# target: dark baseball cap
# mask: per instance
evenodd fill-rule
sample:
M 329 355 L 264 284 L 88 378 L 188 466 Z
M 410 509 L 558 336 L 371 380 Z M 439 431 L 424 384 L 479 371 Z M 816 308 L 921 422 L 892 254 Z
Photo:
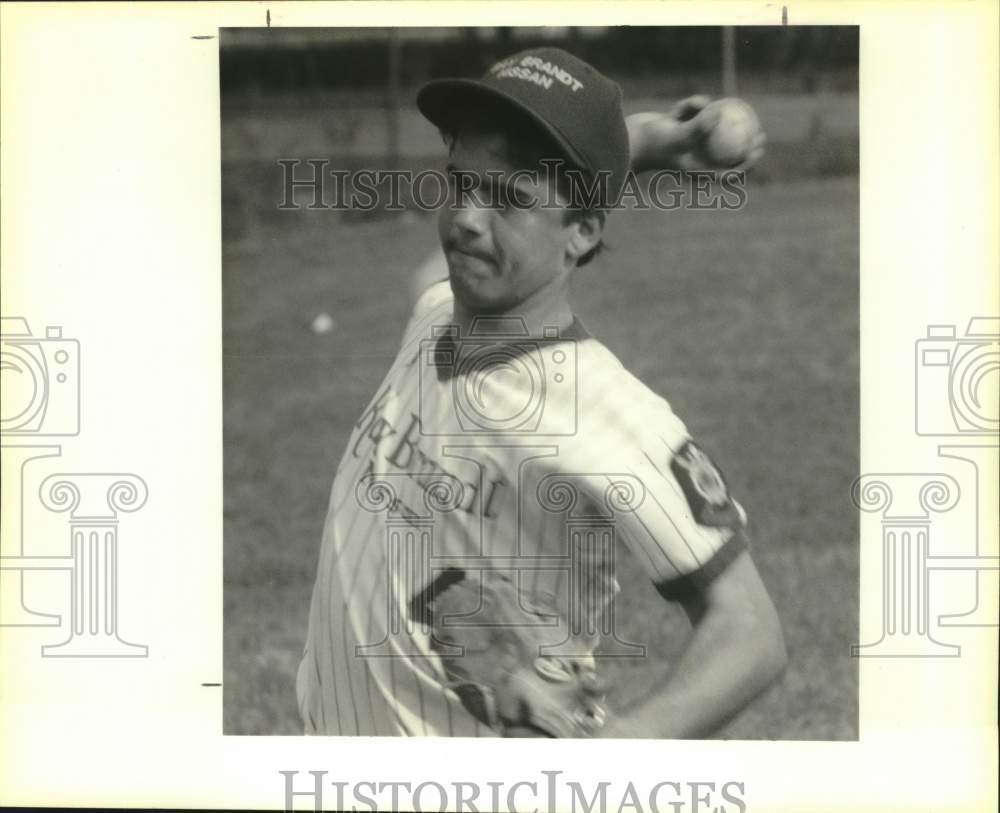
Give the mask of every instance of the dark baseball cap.
M 602 171 L 608 173 L 607 198 L 601 204 L 608 207 L 616 200 L 624 185 L 629 165 L 629 145 L 622 104 L 622 88 L 590 65 L 559 48 L 543 47 L 523 51 L 497 62 L 478 80 L 457 78 L 434 80 L 424 85 L 417 94 L 417 104 L 423 115 L 443 131 L 462 121 L 462 113 L 477 103 L 492 103 L 512 108 L 527 116 L 552 138 L 568 159 L 593 180 Z

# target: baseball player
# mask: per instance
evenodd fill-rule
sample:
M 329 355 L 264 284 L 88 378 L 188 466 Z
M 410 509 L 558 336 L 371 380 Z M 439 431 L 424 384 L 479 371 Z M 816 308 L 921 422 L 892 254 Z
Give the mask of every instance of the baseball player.
M 414 310 L 387 375 L 354 427 L 332 485 L 297 692 L 306 733 L 332 735 L 486 736 L 521 735 L 685 738 L 708 735 L 775 679 L 785 664 L 780 622 L 749 554 L 744 511 L 729 493 L 722 475 L 663 399 L 630 374 L 575 316 L 569 301 L 569 281 L 599 251 L 608 208 L 622 190 L 629 168 L 691 166 L 712 123 L 701 118 L 706 99 L 692 98 L 668 114 L 644 114 L 625 120 L 620 88 L 589 65 L 558 49 L 540 47 L 502 60 L 480 80 L 437 80 L 421 88 L 417 105 L 448 142 L 451 199 L 439 216 L 440 251 L 413 274 Z M 686 650 L 656 692 L 628 714 L 608 717 L 598 704 L 601 653 L 642 656 L 643 641 L 629 641 L 608 622 L 619 585 L 613 562 L 628 549 L 666 600 L 680 602 L 694 627 Z M 589 199 L 577 206 L 579 190 L 565 179 L 583 180 Z M 762 135 L 746 147 L 749 162 L 759 155 Z M 553 158 L 576 171 L 552 176 Z

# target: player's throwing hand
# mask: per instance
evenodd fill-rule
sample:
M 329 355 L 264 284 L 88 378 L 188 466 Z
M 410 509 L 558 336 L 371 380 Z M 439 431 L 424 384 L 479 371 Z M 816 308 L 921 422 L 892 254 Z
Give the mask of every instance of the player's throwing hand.
M 633 155 L 631 164 L 635 170 L 670 168 L 686 170 L 709 169 L 746 170 L 763 156 L 766 137 L 759 119 L 751 106 L 741 99 L 725 98 L 713 101 L 707 95 L 695 95 L 681 100 L 666 113 L 648 112 L 634 114 L 626 118 Z

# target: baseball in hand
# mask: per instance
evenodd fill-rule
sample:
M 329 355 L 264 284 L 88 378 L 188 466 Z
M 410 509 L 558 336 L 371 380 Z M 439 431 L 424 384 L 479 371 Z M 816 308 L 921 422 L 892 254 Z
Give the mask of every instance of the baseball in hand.
M 716 123 L 708 133 L 702 148 L 707 161 L 711 166 L 726 167 L 734 167 L 749 159 L 757 138 L 762 132 L 761 124 L 752 107 L 743 100 L 736 98 L 722 98 L 708 104 L 701 113 L 706 116 L 717 117 Z

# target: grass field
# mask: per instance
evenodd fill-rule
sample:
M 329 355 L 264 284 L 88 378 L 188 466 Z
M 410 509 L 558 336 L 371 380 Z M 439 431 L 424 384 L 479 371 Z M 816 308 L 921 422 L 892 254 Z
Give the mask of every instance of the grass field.
M 750 517 L 755 559 L 783 620 L 791 663 L 783 679 L 719 735 L 747 739 L 856 739 L 858 671 L 848 647 L 858 639 L 858 528 L 848 489 L 858 470 L 858 181 L 851 176 L 751 185 L 748 206 L 739 212 L 625 212 L 611 217 L 607 238 L 612 250 L 581 272 L 575 287 L 576 309 L 592 333 L 605 342 L 635 374 L 664 396 L 720 464 Z M 432 216 L 417 215 L 349 224 L 331 212 L 282 212 L 260 219 L 241 198 L 257 193 L 224 169 L 225 627 L 224 728 L 228 734 L 300 734 L 293 679 L 305 634 L 308 606 L 331 478 L 353 423 L 392 360 L 406 315 L 405 278 L 436 244 Z M 644 589 L 625 595 L 618 613 L 626 635 L 646 641 L 664 657 L 611 666 L 613 708 L 639 700 L 662 675 L 687 634 L 687 625 L 626 560 L 618 580 L 638 579 Z M 332 332 L 315 335 L 309 325 L 320 311 L 336 320 Z

